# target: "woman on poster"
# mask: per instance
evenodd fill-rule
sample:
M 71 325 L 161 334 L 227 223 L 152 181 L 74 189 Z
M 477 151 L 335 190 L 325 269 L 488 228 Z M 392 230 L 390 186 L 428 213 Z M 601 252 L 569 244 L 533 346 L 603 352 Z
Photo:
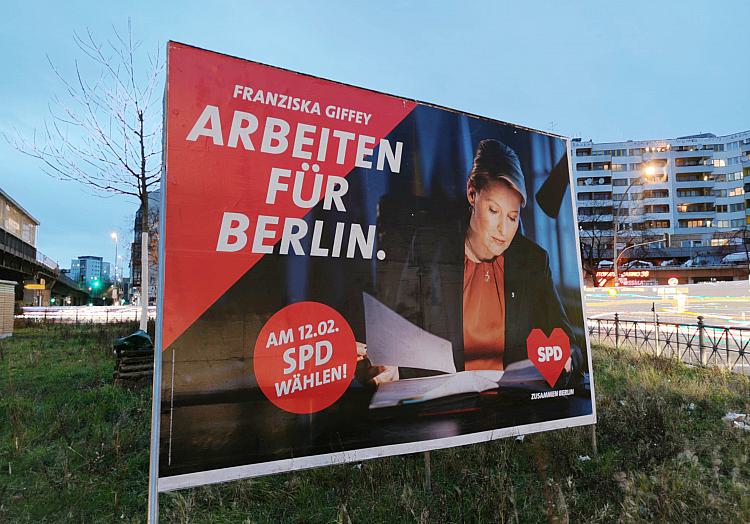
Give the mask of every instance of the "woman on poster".
M 411 238 L 408 259 L 384 264 L 378 279 L 379 298 L 403 316 L 426 329 L 452 341 L 456 370 L 494 369 L 502 370 L 512 363 L 527 359 L 526 340 L 532 329 L 539 328 L 549 335 L 554 328 L 561 328 L 570 339 L 571 353 L 559 383 L 566 383 L 572 373 L 580 370 L 583 361 L 581 349 L 575 342 L 573 331 L 552 280 L 547 251 L 518 232 L 521 210 L 527 203 L 526 185 L 519 159 L 511 148 L 496 140 L 483 140 L 478 146 L 466 187 L 469 215 L 463 222 L 462 249 L 449 228 L 418 228 L 421 239 Z M 369 369 L 369 375 L 375 384 L 432 373 L 392 366 L 377 366 Z M 462 278 L 458 278 L 456 253 L 463 251 Z M 459 281 L 463 284 L 461 294 L 457 294 Z M 364 358 L 367 349 L 362 345 L 360 352 Z M 444 218 L 451 213 L 443 211 Z

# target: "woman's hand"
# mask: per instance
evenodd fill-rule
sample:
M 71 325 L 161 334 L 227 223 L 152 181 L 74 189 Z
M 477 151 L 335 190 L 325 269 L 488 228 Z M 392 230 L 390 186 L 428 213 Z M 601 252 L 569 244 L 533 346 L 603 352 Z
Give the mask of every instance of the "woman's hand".
M 363 360 L 367 357 L 366 348 L 366 344 L 361 342 L 356 342 L 357 356 L 357 362 L 359 362 Z
M 366 367 L 363 371 L 362 381 L 372 384 L 377 385 L 388 382 L 399 381 L 399 372 L 397 366 L 375 366 L 369 365 L 369 361 L 366 363 L 362 362 L 364 366 L 357 367 Z M 367 349 L 366 344 L 360 342 L 356 342 L 357 352 L 357 363 L 361 362 L 367 359 Z
M 373 376 L 369 381 L 375 385 L 379 385 L 383 383 L 396 381 L 399 380 L 399 371 L 397 366 L 372 366 L 370 370 Z

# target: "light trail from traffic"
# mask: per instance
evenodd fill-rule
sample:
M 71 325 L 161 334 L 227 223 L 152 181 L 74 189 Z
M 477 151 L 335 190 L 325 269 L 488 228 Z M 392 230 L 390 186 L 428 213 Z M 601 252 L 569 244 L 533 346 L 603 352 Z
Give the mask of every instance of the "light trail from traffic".
M 21 315 L 16 315 L 16 319 L 69 323 L 99 323 L 139 321 L 141 317 L 141 306 L 61 306 L 51 307 L 24 307 Z M 149 306 L 148 311 L 149 320 L 156 319 L 156 306 Z
M 750 289 L 747 281 L 706 283 L 676 286 L 660 286 L 626 287 L 618 288 L 616 295 L 608 294 L 614 288 L 586 288 L 586 310 L 588 318 L 611 318 L 616 311 L 622 318 L 646 320 L 653 320 L 655 312 L 661 322 L 696 323 L 698 316 L 702 316 L 705 324 L 745 327 L 750 327 Z

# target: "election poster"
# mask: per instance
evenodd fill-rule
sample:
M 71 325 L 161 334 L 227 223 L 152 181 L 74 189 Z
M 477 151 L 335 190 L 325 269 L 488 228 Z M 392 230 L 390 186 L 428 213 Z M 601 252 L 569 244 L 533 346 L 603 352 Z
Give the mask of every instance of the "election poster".
M 165 112 L 165 173 L 162 185 L 157 387 L 158 491 L 163 491 L 273 473 L 468 444 L 497 438 L 596 423 L 591 361 L 584 318 L 576 220 L 570 185 L 569 141 L 561 136 L 169 42 Z M 497 99 L 498 115 L 513 101 Z

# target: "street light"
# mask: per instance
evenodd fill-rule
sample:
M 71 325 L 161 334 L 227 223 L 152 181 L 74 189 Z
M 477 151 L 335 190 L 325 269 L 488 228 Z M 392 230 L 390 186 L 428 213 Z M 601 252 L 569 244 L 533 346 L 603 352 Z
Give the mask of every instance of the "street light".
M 632 180 L 623 194 L 615 210 L 613 240 L 613 261 L 614 283 L 616 287 L 619 283 L 618 265 L 617 262 L 622 253 L 622 251 L 618 256 L 617 249 L 617 239 L 619 227 L 619 217 L 622 206 L 625 201 L 632 187 L 637 184 L 643 185 L 645 183 L 649 181 L 642 176 L 645 175 L 652 178 L 656 173 L 656 167 L 653 165 L 648 165 L 643 169 L 643 174 Z M 623 252 L 627 250 L 629 248 L 625 248 Z M 647 242 L 651 243 L 655 242 Z
M 625 247 L 619 254 L 613 263 L 616 265 L 620 257 L 627 251 L 634 248 L 647 245 L 666 241 L 667 237 L 667 234 L 665 234 L 664 239 L 654 240 L 638 243 Z

